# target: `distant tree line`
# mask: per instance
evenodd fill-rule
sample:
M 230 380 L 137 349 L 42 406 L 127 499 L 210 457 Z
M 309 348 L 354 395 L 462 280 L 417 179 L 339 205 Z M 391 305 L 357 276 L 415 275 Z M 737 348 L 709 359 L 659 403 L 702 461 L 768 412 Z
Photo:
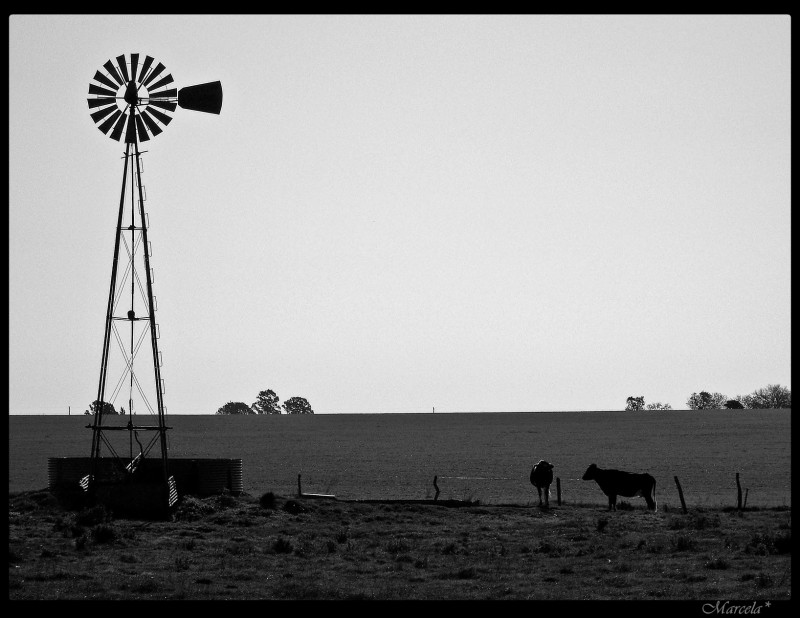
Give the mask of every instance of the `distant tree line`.
M 671 410 L 671 405 L 658 402 L 645 405 L 645 401 L 643 396 L 638 397 L 628 397 L 627 400 L 626 410 L 631 411 L 638 411 L 646 409 L 649 410 Z
M 720 409 L 772 409 L 791 408 L 791 392 L 788 388 L 775 383 L 759 389 L 748 395 L 738 395 L 731 399 L 719 392 L 712 393 L 705 391 L 692 393 L 686 403 L 688 409 L 695 410 Z M 646 404 L 643 396 L 629 396 L 626 401 L 626 411 L 655 410 L 672 410 L 671 405 L 658 402 Z
M 118 412 L 112 404 L 107 402 L 102 402 L 102 409 L 100 400 L 95 400 L 89 405 L 89 409 L 85 410 L 84 415 L 95 415 L 98 409 L 101 409 L 101 414 L 106 415 L 126 415 L 125 408 L 121 407 Z
M 281 404 L 278 396 L 271 388 L 260 392 L 257 397 L 255 402 L 249 406 L 243 402 L 228 402 L 217 410 L 216 415 L 244 415 L 267 414 L 314 414 L 313 410 L 307 400 L 303 397 L 295 396 L 289 398 Z
M 774 409 L 791 408 L 791 392 L 789 388 L 776 384 L 770 384 L 765 387 L 757 389 L 748 395 L 738 395 L 731 399 L 718 392 L 712 393 L 705 391 L 692 394 L 687 401 L 688 408 L 697 410 L 708 409 Z

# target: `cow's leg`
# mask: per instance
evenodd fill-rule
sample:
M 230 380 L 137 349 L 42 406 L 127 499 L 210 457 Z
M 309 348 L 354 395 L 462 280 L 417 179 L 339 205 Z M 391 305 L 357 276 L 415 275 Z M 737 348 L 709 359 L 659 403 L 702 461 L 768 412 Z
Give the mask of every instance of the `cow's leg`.
M 544 489 L 545 503 L 545 505 L 549 507 L 549 493 L 550 489 L 548 484 Z
M 616 494 L 609 494 L 609 511 L 614 510 L 615 512 L 616 508 L 616 498 L 617 498 Z
M 541 507 L 542 503 L 542 488 L 537 486 L 537 488 L 539 499 L 539 504 Z

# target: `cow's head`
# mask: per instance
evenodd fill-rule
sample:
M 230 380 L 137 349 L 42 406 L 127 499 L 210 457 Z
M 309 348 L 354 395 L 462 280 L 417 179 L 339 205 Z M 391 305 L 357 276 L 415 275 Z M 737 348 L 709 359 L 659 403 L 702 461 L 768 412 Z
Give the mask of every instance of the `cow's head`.
M 593 480 L 595 477 L 597 468 L 596 464 L 592 463 L 586 471 L 581 480 Z
M 535 469 L 540 470 L 552 470 L 555 466 L 544 460 L 540 460 L 534 467 Z

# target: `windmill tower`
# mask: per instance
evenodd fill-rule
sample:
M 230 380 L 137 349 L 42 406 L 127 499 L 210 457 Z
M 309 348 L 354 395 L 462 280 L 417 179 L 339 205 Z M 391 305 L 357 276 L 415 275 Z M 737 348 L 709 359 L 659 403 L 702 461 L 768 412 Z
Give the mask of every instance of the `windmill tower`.
M 161 353 L 158 348 L 159 330 L 155 315 L 157 308 L 153 287 L 152 249 L 148 234 L 149 228 L 140 145 L 161 133 L 170 122 L 177 107 L 219 115 L 222 104 L 222 89 L 219 81 L 176 89 L 171 74 L 151 57 L 132 53 L 107 61 L 90 82 L 88 102 L 91 117 L 101 132 L 115 141 L 124 143 L 122 183 L 117 220 L 97 394 L 93 407 L 92 438 L 90 473 L 80 480 L 83 489 L 122 511 L 162 511 L 173 506 L 177 498 L 175 482 L 169 471 L 164 380 L 161 374 Z M 117 415 L 107 414 L 112 407 L 125 411 Z

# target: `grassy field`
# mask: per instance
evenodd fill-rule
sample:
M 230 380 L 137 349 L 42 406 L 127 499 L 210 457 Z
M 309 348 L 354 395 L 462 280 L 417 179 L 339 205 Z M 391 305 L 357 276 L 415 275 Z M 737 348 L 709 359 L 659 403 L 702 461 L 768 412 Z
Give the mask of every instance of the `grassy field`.
M 604 505 L 605 499 L 595 484 L 579 480 L 589 464 L 632 471 L 648 471 L 656 478 L 658 503 L 679 506 L 674 476 L 679 477 L 688 506 L 711 507 L 736 504 L 735 473 L 740 472 L 743 491 L 748 490 L 748 507 L 791 506 L 791 410 L 720 411 L 620 412 L 578 412 L 260 416 L 172 415 L 168 418 L 170 457 L 241 458 L 245 491 L 255 495 L 268 491 L 290 496 L 296 491 L 298 474 L 302 474 L 304 491 L 334 494 L 342 499 L 424 499 L 433 496 L 432 478 L 437 475 L 442 499 L 478 499 L 484 504 L 528 504 L 533 496 L 528 478 L 532 465 L 541 458 L 555 464 L 554 474 L 561 479 L 564 502 Z M 9 491 L 24 491 L 47 486 L 48 457 L 88 457 L 91 441 L 88 416 L 10 416 L 9 421 Z
M 787 507 L 749 508 L 741 512 L 728 508 L 692 508 L 687 515 L 670 507 L 649 513 L 639 499 L 613 513 L 590 503 L 549 507 L 393 501 L 373 502 L 299 498 L 271 494 L 182 498 L 173 521 L 140 521 L 111 518 L 102 507 L 64 509 L 50 492 L 43 490 L 9 494 L 9 599 L 185 599 L 189 600 L 248 599 L 476 599 L 695 600 L 699 602 L 718 599 L 751 604 L 790 600 L 791 592 L 791 510 Z

